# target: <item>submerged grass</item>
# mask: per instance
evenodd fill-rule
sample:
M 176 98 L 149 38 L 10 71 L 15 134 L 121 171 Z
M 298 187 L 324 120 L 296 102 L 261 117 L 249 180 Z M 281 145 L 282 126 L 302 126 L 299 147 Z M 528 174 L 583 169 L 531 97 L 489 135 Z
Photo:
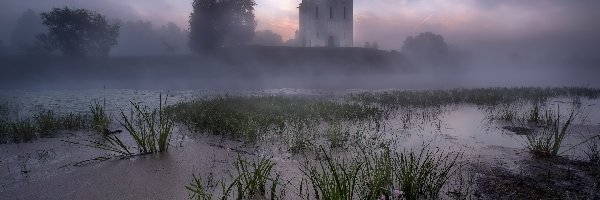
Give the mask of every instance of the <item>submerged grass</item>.
M 342 103 L 324 100 L 313 100 L 297 97 L 265 96 L 225 96 L 211 99 L 180 103 L 166 109 L 174 115 L 176 121 L 184 124 L 198 132 L 206 132 L 221 135 L 227 135 L 254 141 L 269 132 L 281 134 L 287 128 L 300 124 L 313 125 L 322 121 L 334 121 L 338 120 L 351 121 L 378 121 L 383 119 L 386 115 L 383 110 L 376 107 Z
M 350 100 L 360 102 L 367 104 L 374 104 L 392 108 L 397 108 L 405 106 L 415 106 L 424 107 L 466 103 L 478 105 L 488 105 L 492 106 L 520 101 L 531 101 L 540 102 L 555 97 L 577 97 L 598 98 L 600 95 L 600 89 L 575 87 L 549 88 L 525 87 L 517 88 L 483 88 L 461 89 L 435 90 L 415 90 L 393 91 L 378 93 L 367 92 L 350 95 Z
M 221 185 L 221 197 L 218 199 L 230 199 L 231 197 L 235 197 L 235 199 L 267 199 L 267 189 L 270 194 L 269 199 L 281 199 L 282 197 L 278 196 L 278 192 L 283 191 L 280 188 L 281 183 L 280 174 L 272 172 L 275 164 L 270 158 L 262 157 L 254 161 L 249 161 L 238 155 L 234 165 L 237 174 L 231 176 L 232 180 L 228 186 L 222 180 Z M 214 191 L 209 191 L 210 188 L 203 183 L 201 177 L 193 175 L 193 181 L 186 188 L 191 199 L 196 199 L 200 200 L 213 199 L 214 195 Z

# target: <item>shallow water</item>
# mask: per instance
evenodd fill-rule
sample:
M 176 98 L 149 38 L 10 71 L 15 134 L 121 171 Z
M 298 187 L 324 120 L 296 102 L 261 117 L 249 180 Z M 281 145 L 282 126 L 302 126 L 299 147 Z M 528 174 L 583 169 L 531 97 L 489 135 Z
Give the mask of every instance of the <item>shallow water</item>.
M 102 157 L 109 157 L 105 151 L 66 143 L 62 140 L 93 140 L 98 138 L 91 132 L 65 132 L 56 138 L 43 138 L 30 143 L 0 145 L 0 194 L 5 197 L 27 199 L 184 199 L 188 197 L 184 186 L 190 182 L 192 173 L 205 177 L 227 177 L 231 172 L 231 165 L 238 154 L 251 157 L 261 154 L 270 155 L 278 163 L 277 170 L 281 171 L 284 179 L 298 181 L 297 177 L 302 175 L 298 169 L 300 158 L 288 152 L 284 143 L 276 140 L 259 142 L 255 145 L 229 140 L 217 136 L 190 134 L 184 129 L 178 129 L 172 140 L 173 149 L 166 154 L 103 161 Z M 506 123 L 488 120 L 489 108 L 472 105 L 450 105 L 437 108 L 401 108 L 385 122 L 382 131 L 375 131 L 370 126 L 366 133 L 381 133 L 384 140 L 393 140 L 395 149 L 418 149 L 425 144 L 446 150 L 463 152 L 466 159 L 499 163 L 508 169 L 517 170 L 520 165 L 519 161 L 528 157 L 524 137 L 502 128 Z M 91 103 L 106 101 L 107 108 L 115 117 L 116 112 L 129 109 L 131 102 L 139 102 L 152 107 L 158 107 L 159 94 L 168 94 L 168 104 L 229 94 L 254 95 L 291 95 L 336 97 L 355 91 L 351 90 L 340 91 L 281 89 L 277 90 L 237 91 L 212 91 L 206 90 L 190 91 L 114 90 L 10 91 L 0 91 L 0 97 L 8 101 L 13 108 L 12 115 L 17 118 L 23 118 L 40 109 L 50 109 L 61 112 L 87 112 Z M 565 140 L 564 149 L 579 143 L 594 134 L 600 132 L 600 100 L 581 99 L 582 112 L 575 120 L 570 134 Z M 566 113 L 573 104 L 564 99 L 556 99 L 549 102 L 548 107 L 560 106 L 561 112 Z M 564 153 L 570 158 L 583 159 L 583 146 L 578 146 Z M 405 113 L 413 113 L 411 118 L 405 117 Z

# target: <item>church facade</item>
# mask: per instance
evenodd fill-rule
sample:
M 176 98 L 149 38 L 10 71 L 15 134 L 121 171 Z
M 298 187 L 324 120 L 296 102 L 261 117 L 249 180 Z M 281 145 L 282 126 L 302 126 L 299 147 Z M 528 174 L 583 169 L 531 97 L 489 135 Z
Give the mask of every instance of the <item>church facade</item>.
M 353 0 L 302 0 L 302 1 L 298 8 L 299 10 L 299 30 L 296 37 L 299 46 L 306 47 L 353 47 Z

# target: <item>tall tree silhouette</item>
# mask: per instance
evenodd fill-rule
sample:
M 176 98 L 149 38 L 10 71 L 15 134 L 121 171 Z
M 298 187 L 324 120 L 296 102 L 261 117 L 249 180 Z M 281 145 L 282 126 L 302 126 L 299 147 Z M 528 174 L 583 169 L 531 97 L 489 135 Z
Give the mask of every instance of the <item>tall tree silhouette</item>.
M 71 9 L 66 7 L 64 8 L 55 8 L 49 12 L 41 14 L 43 22 L 48 28 L 48 34 L 37 36 L 41 41 L 58 49 L 65 55 L 77 57 L 86 56 L 108 56 L 111 48 L 117 44 L 117 38 L 119 34 L 119 24 L 109 24 L 103 15 L 84 9 Z
M 240 45 L 248 43 L 252 41 L 254 36 L 257 23 L 255 19 L 254 10 L 254 6 L 257 5 L 254 0 L 227 0 L 223 2 L 226 13 L 229 12 L 226 16 L 228 18 L 226 22 L 228 26 L 228 32 L 226 40 L 226 45 Z
M 413 37 L 414 36 L 409 36 L 404 42 L 402 49 L 405 53 L 415 56 L 423 58 L 436 58 L 445 56 L 448 54 L 449 48 L 444 39 L 441 35 L 439 35 L 429 32 L 425 32 Z
M 274 46 L 279 46 L 283 45 L 282 36 L 270 30 L 265 30 L 261 31 L 257 31 L 255 34 L 253 42 L 255 45 Z
M 237 45 L 249 43 L 253 39 L 256 23 L 254 13 L 254 7 L 256 4 L 254 0 L 194 0 L 192 4 L 193 10 L 189 18 L 190 28 L 190 40 L 189 44 L 191 49 L 198 52 L 204 52 L 213 50 L 224 45 Z

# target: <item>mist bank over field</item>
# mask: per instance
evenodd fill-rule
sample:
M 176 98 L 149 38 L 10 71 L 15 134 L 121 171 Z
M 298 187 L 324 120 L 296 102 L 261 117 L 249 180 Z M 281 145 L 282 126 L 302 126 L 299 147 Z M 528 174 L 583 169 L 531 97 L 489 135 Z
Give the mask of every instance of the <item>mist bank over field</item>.
M 163 89 L 255 89 L 288 88 L 375 89 L 396 88 L 414 89 L 429 88 L 519 86 L 579 86 L 600 87 L 600 83 L 596 76 L 600 71 L 594 68 L 513 64 L 500 67 L 487 67 L 479 65 L 475 59 L 463 57 L 452 64 L 440 64 L 432 65 L 398 52 L 361 48 L 308 48 L 286 47 L 242 46 L 221 49 L 211 54 L 147 56 L 116 56 L 104 58 L 73 58 L 58 56 L 1 56 L 0 89 L 91 89 L 104 88 Z

